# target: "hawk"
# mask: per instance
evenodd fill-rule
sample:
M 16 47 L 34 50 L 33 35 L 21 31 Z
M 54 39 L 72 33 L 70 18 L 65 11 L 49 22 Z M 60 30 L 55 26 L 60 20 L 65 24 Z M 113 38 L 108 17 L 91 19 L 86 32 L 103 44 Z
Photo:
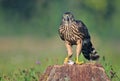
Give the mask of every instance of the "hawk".
M 72 13 L 71 12 L 68 12 L 64 13 L 62 17 L 62 21 L 61 23 L 58 31 L 59 31 L 60 38 L 65 42 L 65 45 L 67 49 L 68 54 L 64 61 L 64 64 L 68 63 L 73 54 L 72 50 L 72 46 L 75 45 L 76 45 L 76 59 L 75 63 L 78 64 L 82 64 L 83 62 L 84 61 L 79 62 L 79 59 L 78 59 L 81 52 L 82 52 L 83 56 L 88 60 L 97 60 L 99 57 L 98 53 L 96 51 L 91 42 L 91 38 L 87 28 L 84 23 L 80 20 L 75 20 L 75 19 Z

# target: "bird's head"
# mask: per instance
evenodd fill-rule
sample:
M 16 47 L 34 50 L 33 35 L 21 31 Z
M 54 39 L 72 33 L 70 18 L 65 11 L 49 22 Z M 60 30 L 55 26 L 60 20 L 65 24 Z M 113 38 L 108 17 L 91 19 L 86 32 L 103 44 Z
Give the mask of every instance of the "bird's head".
M 75 20 L 73 14 L 71 12 L 67 12 L 63 14 L 62 21 L 63 22 L 66 24 L 68 24 L 74 21 Z

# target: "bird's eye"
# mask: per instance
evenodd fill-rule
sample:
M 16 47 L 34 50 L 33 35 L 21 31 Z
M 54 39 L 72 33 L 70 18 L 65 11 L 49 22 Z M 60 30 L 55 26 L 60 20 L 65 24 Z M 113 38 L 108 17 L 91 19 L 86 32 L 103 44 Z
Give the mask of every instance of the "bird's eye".
M 72 15 L 70 19 L 73 21 L 74 19 L 74 17 Z
M 63 18 L 63 21 L 65 21 L 65 18 Z
M 72 21 L 75 19 L 71 18 Z

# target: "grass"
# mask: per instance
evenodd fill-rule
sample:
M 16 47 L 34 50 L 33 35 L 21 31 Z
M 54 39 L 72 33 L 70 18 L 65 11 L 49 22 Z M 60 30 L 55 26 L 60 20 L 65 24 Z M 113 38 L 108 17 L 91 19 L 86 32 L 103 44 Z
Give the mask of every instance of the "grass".
M 49 39 L 42 39 L 26 36 L 28 37 L 1 37 L 0 40 L 0 81 L 38 81 L 38 80 L 40 76 L 45 70 L 47 66 L 57 64 L 62 64 L 64 59 L 66 55 L 66 49 L 63 42 L 57 37 L 56 37 Z M 111 47 L 109 46 L 113 43 L 105 43 L 103 48 L 102 44 L 103 42 L 98 38 L 92 38 L 97 41 L 94 42 L 95 46 L 100 54 L 101 55 L 100 62 L 104 67 L 108 75 L 112 80 L 113 81 L 119 81 L 120 71 L 119 57 L 120 57 L 119 53 L 120 51 L 115 48 L 111 46 Z M 87 61 L 81 56 L 80 55 L 80 60 L 83 60 Z M 74 54 L 72 59 L 74 60 L 75 54 Z M 106 57 L 107 58 L 103 58 L 102 56 Z M 74 48 L 75 50 L 75 47 Z
M 120 70 L 119 68 L 118 70 L 114 68 L 116 67 L 111 64 L 107 62 L 109 61 L 106 61 L 105 56 L 103 56 L 101 61 L 100 62 L 104 68 L 108 76 L 111 80 L 112 81 L 120 81 L 120 77 L 119 76 L 120 74 L 118 73 Z

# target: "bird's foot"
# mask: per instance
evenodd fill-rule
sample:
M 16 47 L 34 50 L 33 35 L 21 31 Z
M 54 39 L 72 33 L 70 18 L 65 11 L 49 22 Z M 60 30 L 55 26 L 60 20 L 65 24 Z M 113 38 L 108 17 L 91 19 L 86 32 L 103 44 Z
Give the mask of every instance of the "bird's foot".
M 66 58 L 65 57 L 64 64 L 67 64 L 69 60 L 70 59 Z
M 84 63 L 84 61 L 78 62 L 80 61 L 76 61 L 75 63 L 80 65 Z

